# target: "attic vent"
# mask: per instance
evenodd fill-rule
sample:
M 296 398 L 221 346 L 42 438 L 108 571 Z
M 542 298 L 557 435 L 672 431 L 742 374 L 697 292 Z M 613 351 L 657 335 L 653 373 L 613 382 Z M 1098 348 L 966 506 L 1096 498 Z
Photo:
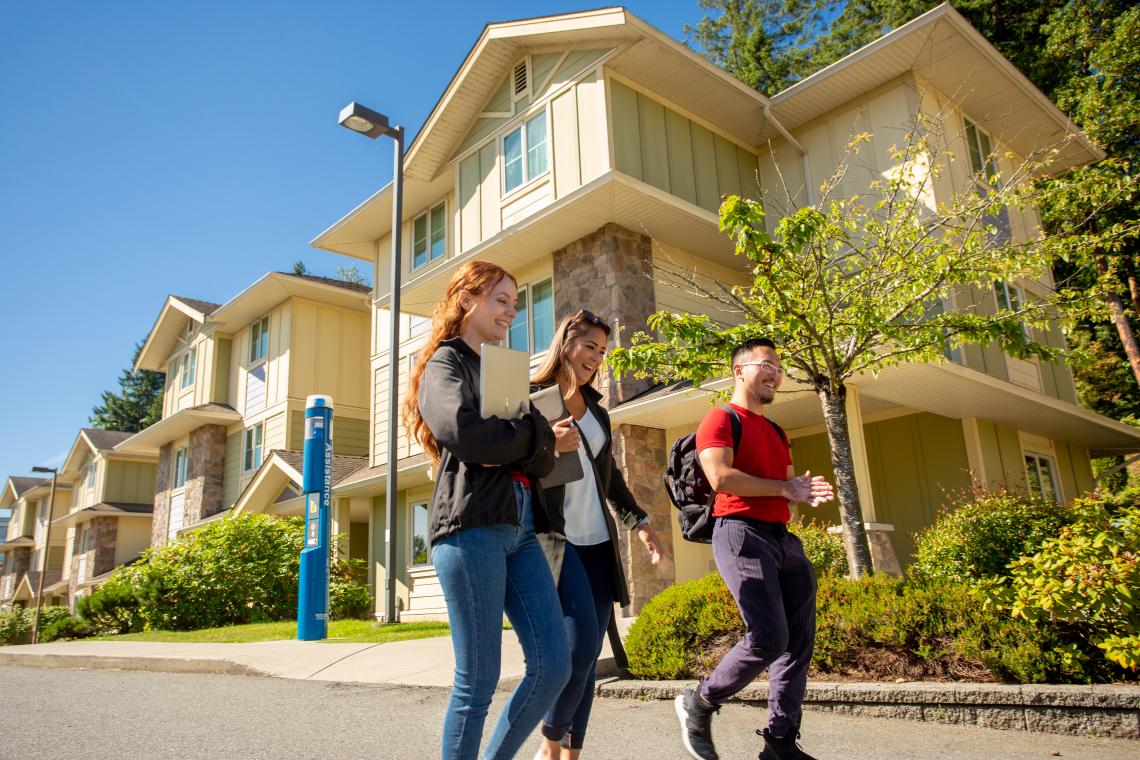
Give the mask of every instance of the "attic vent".
M 515 66 L 513 75 L 514 87 L 514 93 L 516 96 L 521 95 L 526 92 L 528 88 L 527 73 L 527 66 L 525 60 Z

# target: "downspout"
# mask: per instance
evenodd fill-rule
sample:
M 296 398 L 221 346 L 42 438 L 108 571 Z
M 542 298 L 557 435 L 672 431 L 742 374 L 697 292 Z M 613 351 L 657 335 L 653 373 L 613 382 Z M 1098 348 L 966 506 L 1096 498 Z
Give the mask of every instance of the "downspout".
M 775 126 L 782 136 L 800 153 L 804 180 L 804 185 L 809 207 L 815 203 L 814 193 L 810 177 L 810 162 L 808 154 L 802 146 L 780 122 L 775 118 L 770 109 L 770 102 L 766 101 L 763 107 L 763 112 L 766 119 Z

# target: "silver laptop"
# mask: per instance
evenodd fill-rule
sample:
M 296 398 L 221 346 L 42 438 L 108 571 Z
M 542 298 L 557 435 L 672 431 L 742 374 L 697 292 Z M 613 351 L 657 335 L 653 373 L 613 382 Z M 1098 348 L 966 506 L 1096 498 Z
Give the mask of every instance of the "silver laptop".
M 506 348 L 493 344 L 483 343 L 481 350 L 481 367 L 480 382 L 481 414 L 484 418 L 495 417 L 510 419 L 521 417 L 523 411 L 529 409 L 530 395 L 529 390 L 530 356 L 528 352 Z

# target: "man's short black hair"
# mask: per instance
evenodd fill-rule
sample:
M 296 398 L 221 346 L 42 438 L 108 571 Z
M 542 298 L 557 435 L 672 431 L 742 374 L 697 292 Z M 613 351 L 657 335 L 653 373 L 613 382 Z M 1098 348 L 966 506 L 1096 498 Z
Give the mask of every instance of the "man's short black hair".
M 754 338 L 743 342 L 736 346 L 732 353 L 730 366 L 735 366 L 744 355 L 749 354 L 757 348 L 764 347 L 776 350 L 777 347 L 771 339 L 765 338 Z

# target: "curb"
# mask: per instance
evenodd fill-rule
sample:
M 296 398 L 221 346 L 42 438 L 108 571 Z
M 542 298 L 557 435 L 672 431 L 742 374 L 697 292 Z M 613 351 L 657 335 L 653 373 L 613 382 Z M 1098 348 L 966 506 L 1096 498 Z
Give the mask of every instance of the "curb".
M 804 702 L 805 708 L 842 715 L 899 719 L 1009 730 L 1140 740 L 1140 687 L 1124 685 L 1018 685 L 963 683 L 849 683 L 809 682 Z M 639 699 L 672 699 L 693 681 L 650 681 L 617 680 L 598 684 L 597 696 Z M 735 699 L 745 702 L 767 703 L 768 685 L 759 682 L 746 687 Z
M 221 659 L 158 657 L 132 657 L 50 654 L 12 654 L 0 652 L 0 666 L 55 668 L 128 670 L 151 672 L 257 676 L 267 676 L 268 674 L 240 663 Z

